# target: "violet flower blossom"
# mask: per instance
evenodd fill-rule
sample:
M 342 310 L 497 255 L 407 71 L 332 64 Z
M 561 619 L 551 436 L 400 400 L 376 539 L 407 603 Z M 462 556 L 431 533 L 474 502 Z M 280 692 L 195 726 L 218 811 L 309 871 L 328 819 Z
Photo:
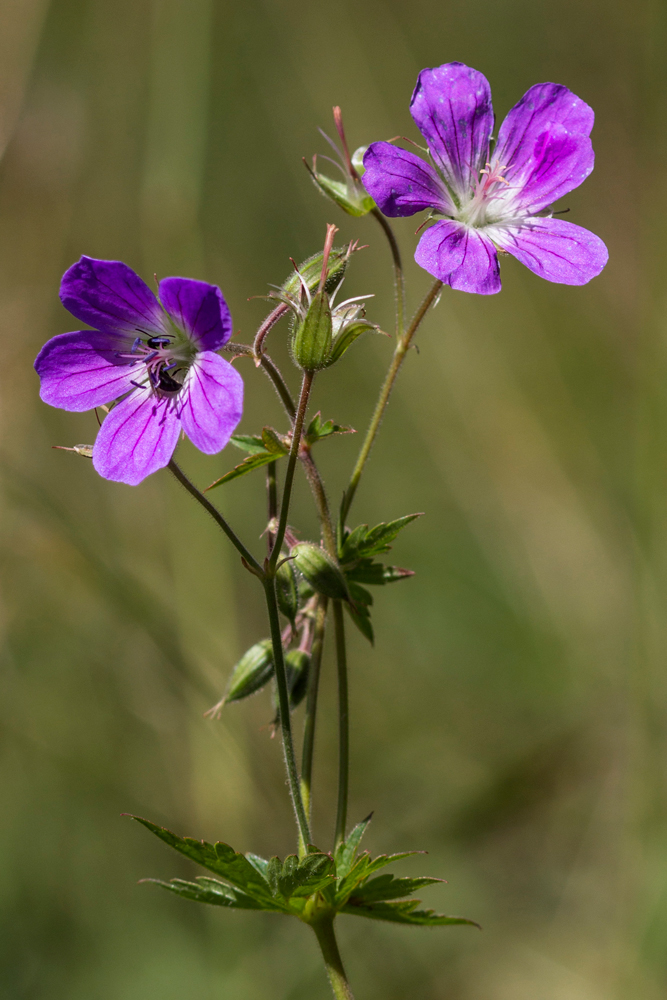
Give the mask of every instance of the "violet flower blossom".
M 564 86 L 550 83 L 534 85 L 505 117 L 492 152 L 490 147 L 494 118 L 489 84 L 483 74 L 458 62 L 421 71 L 411 102 L 411 115 L 426 139 L 432 164 L 388 142 L 374 142 L 365 153 L 363 183 L 384 214 L 392 217 L 409 216 L 428 208 L 439 221 L 422 235 L 415 254 L 416 263 L 454 289 L 487 295 L 501 291 L 498 251 L 510 253 L 538 275 L 551 281 L 580 286 L 598 275 L 609 259 L 605 244 L 591 232 L 547 213 L 556 200 L 580 185 L 594 168 L 594 154 L 589 136 L 595 119 L 592 109 Z
M 98 260 L 84 256 L 63 275 L 60 292 L 61 301 L 76 318 L 94 328 L 61 334 L 47 342 L 34 363 L 41 380 L 41 398 L 48 404 L 71 411 L 84 411 L 104 404 L 115 403 L 104 420 L 93 448 L 93 464 L 99 475 L 134 486 L 170 462 L 182 429 L 199 450 L 211 455 L 224 448 L 242 415 L 243 381 L 230 363 L 214 353 L 230 339 L 232 332 L 231 314 L 219 288 L 204 282 L 176 277 L 166 278 L 159 283 L 159 300 L 136 273 L 122 262 Z

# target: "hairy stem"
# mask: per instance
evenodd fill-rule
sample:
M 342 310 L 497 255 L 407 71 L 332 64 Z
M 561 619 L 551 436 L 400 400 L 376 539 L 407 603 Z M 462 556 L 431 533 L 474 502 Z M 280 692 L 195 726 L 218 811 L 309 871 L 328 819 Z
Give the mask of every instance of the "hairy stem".
M 355 1000 L 347 978 L 338 947 L 335 934 L 333 917 L 327 916 L 311 925 L 316 935 L 320 947 L 331 986 L 336 1000 Z
M 320 671 L 323 651 L 328 600 L 322 596 L 318 601 L 315 617 L 314 633 L 312 647 L 304 725 L 301 774 L 301 791 L 306 814 L 310 822 L 312 806 L 312 776 L 315 736 L 315 731 L 319 686 Z
M 405 293 L 404 278 L 401 255 L 392 227 L 376 206 L 371 213 L 380 225 L 386 235 L 390 248 L 393 262 L 395 283 L 396 313 L 396 337 L 399 342 L 403 333 L 405 318 Z
M 301 793 L 292 732 L 287 681 L 275 587 L 275 576 L 266 575 L 264 585 L 270 628 L 274 660 L 274 668 L 279 704 L 279 711 L 282 741 L 290 793 L 296 817 L 299 834 L 299 844 L 304 854 L 311 839 L 309 824 Z
M 398 342 L 366 435 L 341 506 L 341 526 L 345 522 L 360 480 L 377 434 L 397 376 L 409 348 L 412 339 L 443 286 L 443 282 L 437 279 L 417 311 L 410 325 Z
M 291 494 L 296 464 L 300 449 L 303 426 L 314 375 L 314 371 L 304 371 L 299 402 L 293 425 L 292 440 L 283 489 L 283 494 L 278 528 L 272 552 L 269 560 L 271 568 L 274 569 L 279 558 L 287 524 Z
M 346 833 L 349 782 L 349 710 L 347 661 L 343 610 L 342 603 L 337 600 L 333 602 L 334 625 L 338 687 L 339 745 L 338 795 L 335 840 L 335 848 L 345 839 Z
M 276 467 L 277 463 L 274 460 L 267 465 L 267 495 L 268 523 L 271 524 L 277 516 L 278 505 Z M 267 533 L 268 554 L 271 553 L 274 541 L 274 537 L 273 533 L 270 529 Z
M 301 449 L 300 456 L 308 482 L 310 486 L 317 509 L 325 546 L 330 555 L 336 558 L 336 540 L 327 497 L 323 482 L 320 474 L 309 448 L 305 447 Z
M 179 482 L 216 522 L 239 552 L 247 564 L 258 576 L 263 577 L 264 573 L 263 569 L 233 531 L 223 516 L 207 498 L 190 480 L 172 458 L 168 465 L 169 469 Z

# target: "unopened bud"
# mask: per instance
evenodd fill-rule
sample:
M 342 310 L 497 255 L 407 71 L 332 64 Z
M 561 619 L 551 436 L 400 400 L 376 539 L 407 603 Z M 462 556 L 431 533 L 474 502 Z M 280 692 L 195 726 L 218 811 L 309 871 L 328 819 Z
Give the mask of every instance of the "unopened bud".
M 296 575 L 290 559 L 280 565 L 276 573 L 276 591 L 278 606 L 283 615 L 293 624 L 298 610 L 298 585 Z
M 311 586 L 314 592 L 333 599 L 344 600 L 349 600 L 349 596 L 347 584 L 345 577 L 338 565 L 324 549 L 310 542 L 300 542 L 293 547 L 290 554 L 294 557 L 295 566 Z
M 289 651 L 286 655 L 285 660 L 290 703 L 290 708 L 294 709 L 302 702 L 307 692 L 308 680 L 311 658 L 307 652 L 297 649 Z
M 236 664 L 231 675 L 225 700 L 227 702 L 237 701 L 247 697 L 259 690 L 269 681 L 273 673 L 274 667 L 272 644 L 270 639 L 265 639 L 252 646 Z
M 331 309 L 328 295 L 324 290 L 314 295 L 305 317 L 298 326 L 295 332 L 292 344 L 292 353 L 296 364 L 302 369 L 308 371 L 317 371 L 327 365 L 332 345 L 332 322 Z

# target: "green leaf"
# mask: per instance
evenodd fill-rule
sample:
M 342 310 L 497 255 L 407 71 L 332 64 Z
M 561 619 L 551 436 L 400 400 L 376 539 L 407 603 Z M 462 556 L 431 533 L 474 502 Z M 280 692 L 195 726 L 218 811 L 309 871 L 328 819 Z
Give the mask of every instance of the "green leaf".
M 374 646 L 374 631 L 372 625 L 369 611 L 364 605 L 360 604 L 351 605 L 347 602 L 345 606 L 353 622 L 365 638 Z
M 395 900 L 411 895 L 426 886 L 445 881 L 441 879 L 430 877 L 407 878 L 394 876 L 391 872 L 363 882 L 363 884 L 357 887 L 354 892 L 354 898 L 366 903 L 390 900 Z
M 238 448 L 251 454 L 261 454 L 266 450 L 261 437 L 254 435 L 232 435 L 230 442 Z
M 383 522 L 369 530 L 367 525 L 361 525 L 354 529 L 346 538 L 343 544 L 340 558 L 342 563 L 352 562 L 357 559 L 387 552 L 390 547 L 389 543 L 393 541 L 404 527 L 423 514 L 417 513 L 402 517 L 390 522 Z
M 268 860 L 260 857 L 251 852 L 246 852 L 245 856 L 262 877 L 268 881 L 268 867 L 269 863 Z
M 265 427 L 260 438 L 256 436 L 236 436 L 232 439 L 234 444 L 243 450 L 250 452 L 249 456 L 240 464 L 207 487 L 207 491 L 264 466 L 270 462 L 289 454 L 289 449 L 283 440 L 273 428 Z
M 318 441 L 335 434 L 341 434 L 356 433 L 354 429 L 350 427 L 334 423 L 332 419 L 322 422 L 319 410 L 306 429 L 305 436 L 306 441 L 310 446 Z
M 348 580 L 349 593 L 355 604 L 360 605 L 364 608 L 367 608 L 372 606 L 374 602 L 373 596 L 366 589 L 355 582 L 351 582 Z
M 190 838 L 181 838 L 170 831 L 138 816 L 131 816 L 169 846 L 203 867 L 220 876 L 258 901 L 264 903 L 273 901 L 268 882 L 245 856 L 236 852 L 227 843 L 219 842 L 214 845 Z
M 337 362 L 356 340 L 361 335 L 365 332 L 371 330 L 379 331 L 377 325 L 364 320 L 353 321 L 343 328 L 333 340 L 332 345 L 327 363 L 327 367 Z
M 449 916 L 436 913 L 432 910 L 418 910 L 414 908 L 419 904 L 419 900 L 393 902 L 379 902 L 366 905 L 351 901 L 341 909 L 342 913 L 374 919 L 406 924 L 426 926 L 467 925 L 474 926 L 479 928 L 479 924 L 466 918 Z
M 355 859 L 348 872 L 337 884 L 335 898 L 335 905 L 339 907 L 345 904 L 358 885 L 367 877 L 371 858 L 370 853 L 364 852 Z
M 141 882 L 156 884 L 184 898 L 194 901 L 232 908 L 260 910 L 270 910 L 284 912 L 283 908 L 276 904 L 263 903 L 212 878 L 200 877 L 195 883 L 179 879 L 173 879 L 168 882 L 155 879 L 145 879 Z
M 364 834 L 371 821 L 372 813 L 354 827 L 346 839 L 338 847 L 335 852 L 336 872 L 339 877 L 343 877 L 348 874 L 354 862 L 359 845 Z
M 345 574 L 349 583 L 353 582 L 376 586 L 394 582 L 414 576 L 414 571 L 394 566 L 388 566 L 364 557 L 352 569 L 345 569 Z
M 283 863 L 278 857 L 270 858 L 267 869 L 267 878 L 274 897 L 282 896 L 286 901 L 293 897 L 301 898 L 309 896 L 325 888 L 335 881 L 335 865 L 332 857 L 321 852 L 309 854 L 301 860 L 295 855 L 288 856 Z

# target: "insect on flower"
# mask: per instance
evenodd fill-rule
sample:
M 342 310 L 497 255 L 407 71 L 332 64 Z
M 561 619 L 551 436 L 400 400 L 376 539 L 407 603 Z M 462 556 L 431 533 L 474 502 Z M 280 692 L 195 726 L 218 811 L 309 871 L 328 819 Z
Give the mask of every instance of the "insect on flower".
M 606 246 L 595 234 L 564 220 L 552 217 L 551 204 L 580 185 L 593 170 L 594 156 L 590 136 L 594 121 L 593 110 L 564 86 L 549 83 L 534 85 L 506 116 L 491 150 L 494 118 L 489 83 L 481 73 L 457 62 L 421 71 L 411 102 L 412 117 L 427 141 L 430 162 L 388 142 L 374 142 L 365 153 L 363 184 L 387 217 L 409 216 L 426 209 L 437 222 L 422 235 L 415 254 L 417 263 L 437 278 L 459 290 L 481 294 L 497 293 L 501 288 L 498 251 L 510 253 L 536 274 L 551 281 L 574 285 L 585 284 L 603 270 L 608 258 Z
M 41 398 L 51 405 L 71 411 L 83 411 L 105 404 L 113 404 L 100 429 L 93 450 L 93 464 L 102 477 L 134 485 L 169 463 L 182 430 L 203 453 L 212 454 L 223 449 L 242 416 L 243 380 L 231 364 L 214 352 L 231 339 L 232 317 L 219 287 L 200 281 L 175 277 L 160 280 L 157 298 L 138 275 L 122 262 L 97 260 L 84 256 L 64 274 L 59 295 L 66 308 L 78 319 L 94 328 L 61 334 L 47 342 L 34 363 L 41 380 Z

